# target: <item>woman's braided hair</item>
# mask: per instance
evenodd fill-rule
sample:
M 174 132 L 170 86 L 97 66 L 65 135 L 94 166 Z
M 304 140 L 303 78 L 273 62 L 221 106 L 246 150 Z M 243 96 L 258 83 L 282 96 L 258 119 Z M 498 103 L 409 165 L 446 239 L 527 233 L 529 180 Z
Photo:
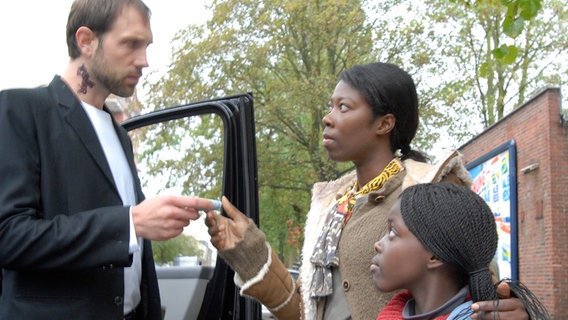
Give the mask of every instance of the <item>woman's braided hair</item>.
M 498 239 L 494 217 L 492 211 L 482 198 L 466 187 L 447 182 L 418 184 L 405 189 L 401 195 L 401 215 L 408 228 L 435 257 L 454 268 L 462 285 L 469 283 L 469 288 L 473 301 L 498 299 L 488 267 L 496 252 Z

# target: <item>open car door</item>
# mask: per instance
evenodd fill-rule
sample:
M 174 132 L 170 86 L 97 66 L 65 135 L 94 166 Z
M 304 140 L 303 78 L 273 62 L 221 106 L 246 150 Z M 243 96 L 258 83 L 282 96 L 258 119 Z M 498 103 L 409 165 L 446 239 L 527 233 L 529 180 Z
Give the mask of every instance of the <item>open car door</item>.
M 121 123 L 132 137 L 140 177 L 146 197 L 166 193 L 198 196 L 219 199 L 223 194 L 240 210 L 258 224 L 258 187 L 253 102 L 252 94 L 244 94 L 173 107 L 133 117 Z M 191 237 L 193 242 L 201 245 L 202 256 L 189 257 L 179 253 L 173 262 L 156 266 L 165 320 L 216 319 L 260 319 L 260 305 L 251 299 L 240 297 L 233 281 L 234 272 L 218 257 L 210 242 L 202 217 L 196 221 L 192 221 L 182 235 Z M 160 242 L 153 242 L 154 257 L 159 250 Z

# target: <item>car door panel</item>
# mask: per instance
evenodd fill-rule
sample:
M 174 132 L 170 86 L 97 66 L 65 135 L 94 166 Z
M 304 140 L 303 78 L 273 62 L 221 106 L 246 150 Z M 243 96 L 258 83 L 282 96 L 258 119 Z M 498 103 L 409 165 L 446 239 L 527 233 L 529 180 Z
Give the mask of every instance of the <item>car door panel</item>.
M 258 224 L 258 185 L 254 121 L 253 98 L 249 93 L 193 103 L 164 109 L 133 117 L 120 124 L 134 136 L 135 130 L 170 122 L 170 125 L 163 126 L 163 130 L 178 130 L 180 126 L 172 128 L 172 121 L 211 114 L 218 116 L 222 119 L 223 169 L 219 174 L 222 180 L 222 194 L 228 197 L 233 204 Z M 157 267 L 162 303 L 165 310 L 165 320 L 206 319 L 260 319 L 260 305 L 249 298 L 240 297 L 233 281 L 234 272 L 218 257 L 213 266 L 171 267 Z M 166 183 L 171 182 L 165 176 Z M 192 183 L 190 176 L 187 183 Z M 169 146 L 176 149 L 180 146 Z M 169 163 L 175 163 L 175 158 Z

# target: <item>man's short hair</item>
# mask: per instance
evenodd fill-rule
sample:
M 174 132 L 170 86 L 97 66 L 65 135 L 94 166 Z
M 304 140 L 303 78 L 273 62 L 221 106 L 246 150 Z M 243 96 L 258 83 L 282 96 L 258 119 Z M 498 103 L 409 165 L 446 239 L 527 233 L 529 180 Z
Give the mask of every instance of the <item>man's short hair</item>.
M 71 59 L 77 59 L 80 55 L 80 50 L 77 43 L 75 35 L 78 29 L 83 26 L 90 28 L 100 39 L 111 27 L 121 10 L 126 6 L 133 6 L 143 15 L 150 19 L 151 13 L 150 9 L 140 0 L 75 0 L 71 7 L 66 28 L 68 52 Z

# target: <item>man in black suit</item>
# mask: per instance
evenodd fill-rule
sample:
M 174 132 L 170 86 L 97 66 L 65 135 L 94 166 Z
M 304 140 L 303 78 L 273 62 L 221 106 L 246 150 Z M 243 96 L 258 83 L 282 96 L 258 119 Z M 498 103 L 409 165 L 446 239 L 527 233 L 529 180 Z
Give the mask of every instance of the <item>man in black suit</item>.
M 0 319 L 161 319 L 161 307 L 150 240 L 165 240 L 179 235 L 190 220 L 198 218 L 198 209 L 210 210 L 213 204 L 204 198 L 165 196 L 144 200 L 134 163 L 131 143 L 125 131 L 117 125 L 104 105 L 105 100 L 110 93 L 120 96 L 131 96 L 147 63 L 146 48 L 153 41 L 149 21 L 150 11 L 141 0 L 76 0 L 71 7 L 67 28 L 67 41 L 71 60 L 63 74 L 55 77 L 48 86 L 31 89 L 14 89 L 0 92 L 0 261 L 3 280 L 0 301 Z

